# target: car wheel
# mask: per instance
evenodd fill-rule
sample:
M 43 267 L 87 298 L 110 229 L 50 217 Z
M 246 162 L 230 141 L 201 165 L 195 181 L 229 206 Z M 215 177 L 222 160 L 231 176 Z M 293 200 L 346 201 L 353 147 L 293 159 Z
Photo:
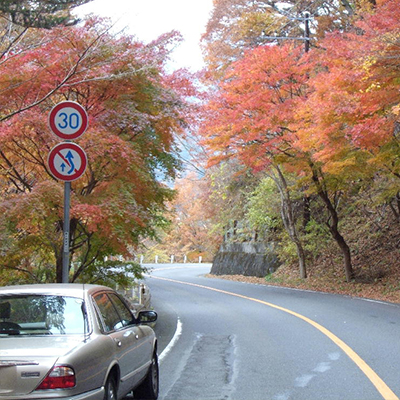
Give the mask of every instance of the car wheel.
M 159 392 L 159 373 L 158 358 L 156 353 L 154 352 L 151 365 L 145 379 L 138 388 L 134 390 L 134 395 L 135 399 L 144 400 L 157 400 Z
M 105 391 L 104 400 L 117 400 L 117 390 L 115 380 L 111 375 L 110 377 L 108 377 L 105 387 Z

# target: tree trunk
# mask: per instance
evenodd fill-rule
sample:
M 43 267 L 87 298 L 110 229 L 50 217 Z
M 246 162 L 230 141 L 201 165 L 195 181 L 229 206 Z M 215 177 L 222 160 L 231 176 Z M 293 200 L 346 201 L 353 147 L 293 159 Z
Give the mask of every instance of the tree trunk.
M 390 208 L 397 222 L 400 223 L 400 192 L 397 192 L 396 196 L 388 202 Z
M 299 261 L 299 270 L 300 278 L 305 279 L 307 278 L 306 262 L 305 253 L 295 225 L 295 218 L 294 216 L 292 202 L 286 180 L 282 172 L 278 166 L 273 166 L 277 173 L 277 176 L 271 173 L 271 178 L 273 179 L 277 186 L 281 196 L 281 214 L 284 225 L 288 233 L 290 238 L 293 242 L 295 244 Z
M 311 163 L 312 174 L 313 174 L 312 178 L 317 190 L 318 194 L 324 203 L 327 209 L 329 217 L 326 223 L 327 223 L 331 234 L 333 238 L 337 243 L 343 255 L 345 275 L 347 283 L 353 279 L 354 275 L 351 258 L 351 254 L 350 249 L 346 242 L 344 238 L 340 233 L 338 227 L 339 221 L 339 217 L 335 207 L 332 203 L 330 199 L 326 190 L 324 190 L 318 177 L 318 173 L 315 166 Z
M 56 260 L 56 283 L 62 283 L 63 262 L 63 256 L 62 247 L 61 250 L 57 255 Z
M 330 226 L 330 230 L 332 234 L 332 235 L 340 248 L 342 252 L 344 260 L 344 265 L 346 281 L 349 282 L 353 279 L 354 275 L 352 266 L 350 249 L 342 235 L 338 232 L 337 226 L 332 227 Z
M 303 198 L 303 228 L 305 229 L 310 221 L 311 221 L 311 209 L 310 202 L 311 204 L 311 199 L 309 196 L 305 195 Z

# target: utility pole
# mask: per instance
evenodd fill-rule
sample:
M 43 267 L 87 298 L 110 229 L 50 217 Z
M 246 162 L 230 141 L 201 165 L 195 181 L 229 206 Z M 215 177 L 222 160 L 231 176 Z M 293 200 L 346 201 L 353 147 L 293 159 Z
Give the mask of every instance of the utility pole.
M 305 50 L 306 54 L 309 50 L 310 48 L 310 30 L 309 26 L 310 14 L 307 12 L 305 15 L 305 39 L 304 37 L 305 43 Z
M 305 17 L 292 17 L 290 18 L 294 20 L 294 19 L 302 21 L 303 20 L 305 25 L 304 30 L 304 36 L 302 37 L 277 36 L 266 36 L 261 39 L 263 40 L 303 40 L 305 44 L 305 50 L 306 54 L 309 51 L 310 47 L 310 26 L 309 22 L 311 18 L 309 12 L 305 12 Z

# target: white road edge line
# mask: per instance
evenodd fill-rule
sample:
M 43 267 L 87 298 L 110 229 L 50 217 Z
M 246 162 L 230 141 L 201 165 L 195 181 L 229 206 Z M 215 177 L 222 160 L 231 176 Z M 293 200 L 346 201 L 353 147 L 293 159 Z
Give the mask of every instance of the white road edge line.
M 175 333 L 173 337 L 169 343 L 165 348 L 161 354 L 159 356 L 159 362 L 161 363 L 162 361 L 166 356 L 172 349 L 177 342 L 182 332 L 182 324 L 178 316 L 177 323 L 177 327 Z

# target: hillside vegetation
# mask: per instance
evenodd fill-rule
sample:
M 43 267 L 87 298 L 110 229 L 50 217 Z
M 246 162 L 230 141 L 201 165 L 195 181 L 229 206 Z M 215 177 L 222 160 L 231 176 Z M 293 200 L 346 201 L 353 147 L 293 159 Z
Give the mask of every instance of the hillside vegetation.
M 393 219 L 391 215 L 387 215 L 380 224 L 372 225 L 368 231 L 364 230 L 365 225 L 353 219 L 353 226 L 349 225 L 344 232 L 353 249 L 353 257 L 355 276 L 351 282 L 346 282 L 343 274 L 340 253 L 334 243 L 327 243 L 323 251 L 308 264 L 308 279 L 299 279 L 298 267 L 296 263 L 283 264 L 277 271 L 263 278 L 241 276 L 237 275 L 231 276 L 224 275 L 213 277 L 269 285 L 274 285 L 309 290 L 341 294 L 391 302 L 400 302 L 400 231 L 398 223 Z

